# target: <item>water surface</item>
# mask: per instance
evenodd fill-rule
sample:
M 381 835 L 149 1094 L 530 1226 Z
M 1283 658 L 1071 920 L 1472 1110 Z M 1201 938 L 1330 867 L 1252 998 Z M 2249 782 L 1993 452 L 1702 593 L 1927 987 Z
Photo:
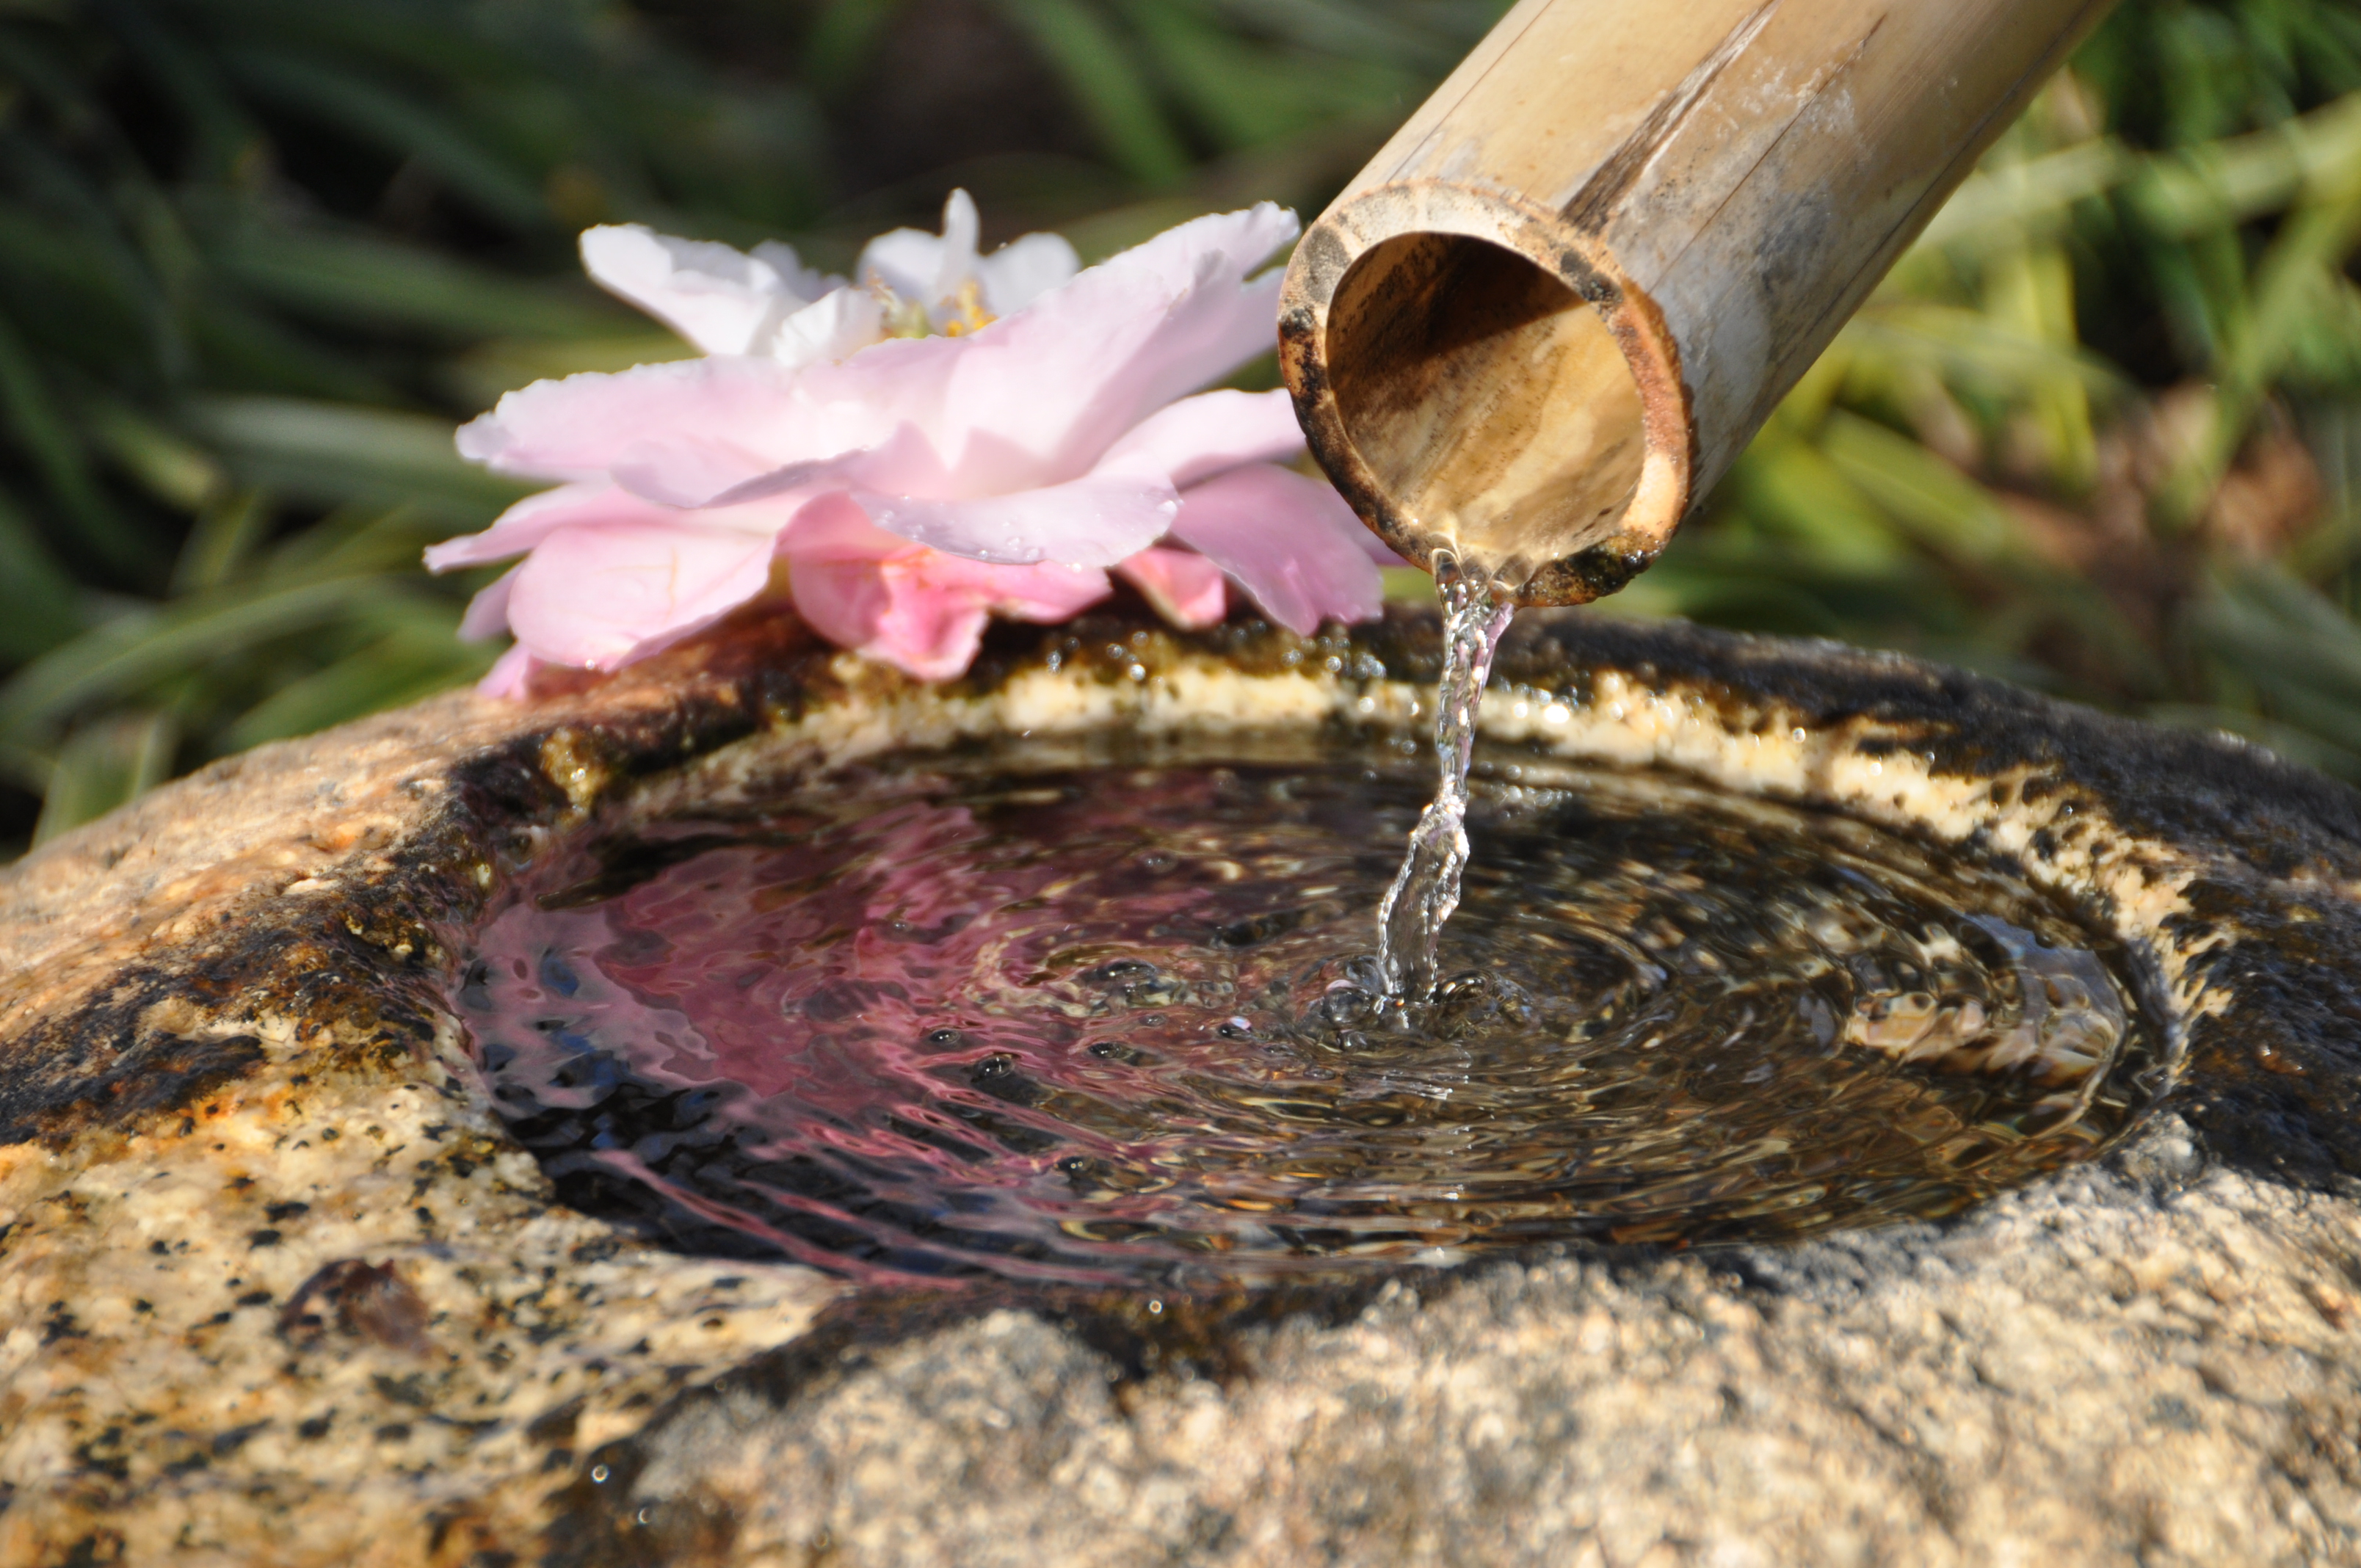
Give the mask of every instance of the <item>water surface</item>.
M 1442 930 L 1430 1003 L 1389 1001 L 1369 922 L 1433 776 L 1392 751 L 1264 764 L 1130 766 L 1011 749 L 878 767 L 728 817 L 669 822 L 567 844 L 525 873 L 476 938 L 454 992 L 498 1100 L 570 1201 L 704 1251 L 803 1259 L 873 1281 L 978 1277 L 1167 1286 L 1422 1260 L 1572 1237 L 1679 1244 L 1759 1240 L 1949 1212 L 2094 1149 L 2125 1124 L 2154 1043 L 2114 947 L 2009 877 L 1841 819 L 1737 800 L 1665 776 L 1479 761 L 1466 820 L 1470 853 L 1459 914 Z

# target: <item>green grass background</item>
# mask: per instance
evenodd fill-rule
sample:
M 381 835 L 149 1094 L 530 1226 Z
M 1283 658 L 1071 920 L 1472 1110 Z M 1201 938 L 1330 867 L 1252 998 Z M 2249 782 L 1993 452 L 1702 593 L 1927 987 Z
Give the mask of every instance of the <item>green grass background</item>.
M 485 525 L 519 491 L 457 461 L 450 426 L 531 378 L 681 354 L 679 345 L 581 282 L 571 242 L 588 223 L 631 219 L 735 243 L 785 236 L 837 267 L 882 227 L 930 221 L 953 182 L 976 192 L 993 240 L 1053 226 L 1097 258 L 1193 214 L 1270 196 L 1313 214 L 1499 14 L 1495 0 L 0 0 L 0 852 L 22 850 L 214 756 L 326 726 L 475 677 L 492 653 L 452 636 L 473 579 L 431 580 L 415 565 L 424 543 Z M 2361 17 L 2356 0 L 2125 0 L 1840 336 L 1659 565 L 1604 610 L 1828 637 L 1926 654 L 2168 723 L 2228 729 L 2348 779 L 2361 769 Z

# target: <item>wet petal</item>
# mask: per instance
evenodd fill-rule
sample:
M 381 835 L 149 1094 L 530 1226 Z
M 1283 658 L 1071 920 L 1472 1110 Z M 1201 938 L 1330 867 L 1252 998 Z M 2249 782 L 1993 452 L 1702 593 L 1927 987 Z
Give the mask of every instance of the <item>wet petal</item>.
M 1351 622 L 1374 619 L 1380 611 L 1383 587 L 1379 573 L 1356 537 L 1367 532 L 1332 488 L 1283 468 L 1257 465 L 1237 468 L 1184 492 L 1171 532 L 1174 538 L 1198 550 L 1222 566 L 1272 620 L 1300 634 L 1310 635 L 1327 618 Z
M 1096 471 L 1149 473 L 1166 477 L 1181 488 L 1244 463 L 1284 460 L 1304 450 L 1305 441 L 1286 390 L 1259 393 L 1219 390 L 1180 400 L 1155 412 L 1116 440 L 1097 465 Z
M 1121 563 L 1115 570 L 1140 592 L 1165 620 L 1184 630 L 1198 630 L 1218 623 L 1227 612 L 1227 594 L 1222 569 L 1210 559 L 1194 552 L 1159 546 L 1143 551 Z
M 508 609 L 508 621 L 519 641 L 548 662 L 608 670 L 653 651 L 719 618 L 760 592 L 767 581 L 774 544 L 769 535 L 644 522 L 618 522 L 561 529 L 545 539 L 516 572 Z
M 781 320 L 812 298 L 796 291 L 800 268 L 783 276 L 770 259 L 743 254 L 726 245 L 672 237 L 638 224 L 592 227 L 580 236 L 580 252 L 586 270 L 598 284 L 667 324 L 709 354 L 746 354 L 766 342 Z
M 871 473 L 862 483 L 898 494 L 953 499 L 1052 486 L 1083 475 L 1119 436 L 1154 411 L 1270 346 L 1277 274 L 1248 283 L 1246 276 L 1295 230 L 1291 215 L 1271 206 L 1194 221 L 1091 269 L 972 335 L 882 342 L 842 361 L 794 370 L 763 359 L 726 356 L 544 382 L 513 393 L 459 433 L 462 454 L 505 472 L 573 480 L 613 470 L 629 488 L 676 505 L 702 504 L 795 464 L 819 462 L 878 444 L 899 429 L 917 432 L 928 461 L 908 474 Z
M 872 521 L 884 531 L 948 554 L 994 565 L 1020 565 L 1047 561 L 1082 567 L 1108 567 L 1152 543 L 1167 531 L 1180 504 L 1171 486 L 1161 479 L 1126 475 L 1093 476 L 1061 485 L 971 499 L 941 500 L 855 490 L 851 497 Z

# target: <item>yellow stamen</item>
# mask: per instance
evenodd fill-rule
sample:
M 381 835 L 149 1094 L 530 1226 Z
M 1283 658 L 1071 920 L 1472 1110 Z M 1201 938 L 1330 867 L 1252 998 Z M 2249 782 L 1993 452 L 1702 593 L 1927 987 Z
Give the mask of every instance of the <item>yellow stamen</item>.
M 972 334 L 992 323 L 996 318 L 983 309 L 979 284 L 972 278 L 962 282 L 955 301 L 958 315 L 945 323 L 941 330 L 946 336 L 957 336 Z

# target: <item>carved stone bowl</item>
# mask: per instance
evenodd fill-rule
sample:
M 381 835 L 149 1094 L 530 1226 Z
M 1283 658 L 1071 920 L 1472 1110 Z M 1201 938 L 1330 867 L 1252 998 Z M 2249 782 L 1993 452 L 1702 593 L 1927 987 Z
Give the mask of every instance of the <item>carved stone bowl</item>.
M 452 946 L 505 874 L 588 817 L 756 791 L 869 754 L 1014 733 L 1224 736 L 1404 728 L 1438 661 L 1431 616 L 1306 641 L 1250 622 L 1185 638 L 1115 615 L 1054 630 L 1003 629 L 967 679 L 921 687 L 815 644 L 788 622 L 742 622 L 627 672 L 504 705 L 463 694 L 215 765 L 48 847 L 0 876 L 0 1563 L 500 1564 L 2048 1563 L 2361 1561 L 2361 796 L 2236 741 L 2147 729 L 1902 659 L 1556 612 L 1524 618 L 1496 681 L 1558 699 L 1488 707 L 1488 734 L 1583 762 L 1655 767 L 2000 858 L 2114 931 L 2147 966 L 2174 1067 L 2160 1102 L 2116 1148 L 1943 1222 L 1698 1253 L 1582 1245 L 1184 1303 L 988 1289 L 879 1296 L 807 1268 L 683 1255 L 566 1207 L 493 1112 L 443 998 Z

